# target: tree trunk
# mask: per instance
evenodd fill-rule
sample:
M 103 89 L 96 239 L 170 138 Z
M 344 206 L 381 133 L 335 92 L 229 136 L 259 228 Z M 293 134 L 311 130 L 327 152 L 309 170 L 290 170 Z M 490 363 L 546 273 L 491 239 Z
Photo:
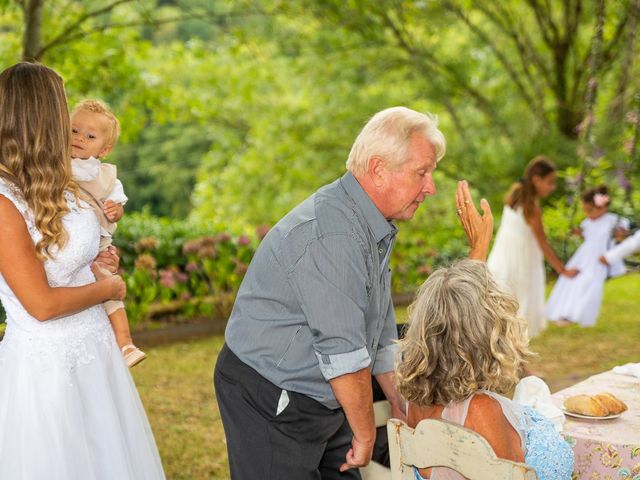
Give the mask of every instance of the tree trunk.
M 613 124 L 623 121 L 626 100 L 627 90 L 634 64 L 638 18 L 640 17 L 640 0 L 631 0 L 629 8 L 629 22 L 626 40 L 625 41 L 626 46 L 622 62 L 622 65 L 615 96 L 611 104 L 609 111 L 609 119 Z
M 26 0 L 22 4 L 23 8 L 24 22 L 25 28 L 23 40 L 23 53 L 22 58 L 26 61 L 38 61 L 41 54 L 41 31 L 44 0 Z

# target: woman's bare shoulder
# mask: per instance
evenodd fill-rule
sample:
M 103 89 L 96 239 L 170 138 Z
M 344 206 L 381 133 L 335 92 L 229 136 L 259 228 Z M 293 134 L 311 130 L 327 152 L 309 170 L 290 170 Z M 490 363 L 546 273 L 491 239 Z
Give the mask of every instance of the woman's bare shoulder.
M 0 191 L 0 217 L 2 220 L 1 224 L 18 222 L 19 223 L 24 223 L 24 220 L 21 214 L 12 200 L 6 196 L 2 194 L 2 191 Z
M 524 453 L 521 447 L 521 440 L 518 433 L 504 415 L 500 402 L 488 395 L 482 394 L 476 394 L 472 399 L 470 403 L 465 426 L 475 431 L 484 437 L 489 443 L 498 457 L 520 462 L 524 462 Z

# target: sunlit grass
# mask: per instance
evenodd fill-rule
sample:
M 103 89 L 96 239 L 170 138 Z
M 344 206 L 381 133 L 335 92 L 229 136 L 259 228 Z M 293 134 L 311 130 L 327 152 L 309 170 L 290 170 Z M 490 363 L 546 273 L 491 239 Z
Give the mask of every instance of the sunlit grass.
M 224 434 L 215 399 L 212 380 L 213 366 L 224 340 L 220 335 L 212 338 L 147 349 L 148 359 L 132 370 L 133 374 L 150 421 L 168 478 L 178 480 L 221 479 L 228 478 L 228 472 Z

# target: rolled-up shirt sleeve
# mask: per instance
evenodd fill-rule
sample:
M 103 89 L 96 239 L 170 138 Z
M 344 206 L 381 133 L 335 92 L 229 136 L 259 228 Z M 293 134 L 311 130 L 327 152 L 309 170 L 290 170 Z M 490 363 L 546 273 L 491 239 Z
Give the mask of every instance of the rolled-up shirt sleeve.
M 367 339 L 365 320 L 365 313 L 368 302 L 367 284 L 368 274 L 364 252 L 354 237 L 348 234 L 334 234 L 317 239 L 310 243 L 303 256 L 297 263 L 289 277 L 307 321 L 314 337 L 313 346 L 323 377 L 327 380 L 346 374 L 358 371 L 371 365 L 371 359 L 366 346 Z
M 389 372 L 394 370 L 394 365 L 395 353 L 397 349 L 397 329 L 393 302 L 389 299 L 387 314 L 379 342 L 372 369 L 372 374 L 377 375 Z

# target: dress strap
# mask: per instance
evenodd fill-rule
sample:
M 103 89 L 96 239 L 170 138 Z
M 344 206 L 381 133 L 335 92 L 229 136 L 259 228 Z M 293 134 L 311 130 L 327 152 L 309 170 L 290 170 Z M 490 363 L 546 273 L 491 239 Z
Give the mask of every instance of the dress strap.
M 473 395 L 464 400 L 459 402 L 452 402 L 447 405 L 443 410 L 441 416 L 442 419 L 464 426 L 468 412 L 469 406 Z

